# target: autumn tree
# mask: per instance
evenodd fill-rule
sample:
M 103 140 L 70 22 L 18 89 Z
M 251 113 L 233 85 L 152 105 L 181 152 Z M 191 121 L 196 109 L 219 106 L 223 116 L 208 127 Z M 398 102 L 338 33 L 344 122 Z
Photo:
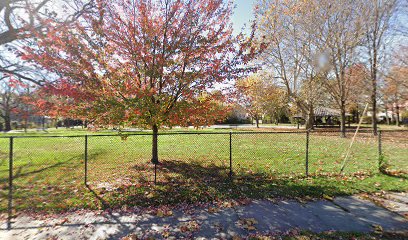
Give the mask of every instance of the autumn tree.
M 279 124 L 281 118 L 285 116 L 288 116 L 289 111 L 289 107 L 286 92 L 283 88 L 276 86 L 278 85 L 273 85 L 275 86 L 270 87 L 270 92 L 268 93 L 269 97 L 268 101 L 265 104 L 265 109 L 266 113 L 271 119 L 275 124 Z
M 395 109 L 395 115 L 396 125 L 400 127 L 400 105 L 404 102 L 408 101 L 408 78 L 406 74 L 407 70 L 407 67 L 393 66 L 385 79 L 385 84 L 383 92 L 388 103 L 392 104 Z
M 249 115 L 254 119 L 256 123 L 256 127 L 259 128 L 259 120 L 267 113 L 272 111 L 276 108 L 281 107 L 281 106 L 277 104 L 281 104 L 277 98 L 282 96 L 285 97 L 285 95 L 277 96 L 282 93 L 271 81 L 260 74 L 255 74 L 245 78 L 237 80 L 236 85 L 236 89 L 237 103 L 244 108 Z
M 25 59 L 30 59 L 59 76 L 58 80 L 43 87 L 49 96 L 57 96 L 58 100 L 74 107 L 67 113 L 79 117 L 85 117 L 96 124 L 107 125 L 134 125 L 151 128 L 153 132 L 152 147 L 152 163 L 158 163 L 158 150 L 157 141 L 159 128 L 163 126 L 185 125 L 206 114 L 212 108 L 215 96 L 214 85 L 242 75 L 248 70 L 241 67 L 253 57 L 257 50 L 249 45 L 252 38 L 246 38 L 241 34 L 237 37 L 233 37 L 230 19 L 233 4 L 220 0 L 175 0 L 155 1 L 133 0 L 98 0 L 94 11 L 83 14 L 82 18 L 61 30 L 60 26 L 52 22 L 47 25 L 46 37 L 39 36 L 38 47 L 26 49 Z

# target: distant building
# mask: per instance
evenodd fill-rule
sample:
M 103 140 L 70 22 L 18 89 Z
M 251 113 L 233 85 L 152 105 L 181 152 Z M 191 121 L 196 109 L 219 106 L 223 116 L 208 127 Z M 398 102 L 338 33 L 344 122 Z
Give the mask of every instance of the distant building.
M 316 107 L 314 110 L 314 120 L 315 126 L 328 126 L 339 125 L 340 123 L 341 114 L 340 110 L 326 107 Z M 346 121 L 349 125 L 351 120 L 352 114 L 348 113 L 346 113 Z M 304 120 L 303 116 L 300 114 L 298 114 L 292 117 L 295 119 L 300 120 Z
M 400 121 L 403 121 L 403 113 L 407 111 L 408 111 L 408 101 L 403 102 L 397 105 L 396 103 L 391 104 L 387 104 L 386 108 L 386 112 L 385 109 L 381 110 L 376 114 L 377 118 L 378 121 L 383 122 L 387 122 L 387 117 L 389 122 L 395 122 L 397 118 L 397 114 L 398 112 Z M 367 111 L 367 116 L 372 117 L 372 115 L 373 115 L 371 110 Z

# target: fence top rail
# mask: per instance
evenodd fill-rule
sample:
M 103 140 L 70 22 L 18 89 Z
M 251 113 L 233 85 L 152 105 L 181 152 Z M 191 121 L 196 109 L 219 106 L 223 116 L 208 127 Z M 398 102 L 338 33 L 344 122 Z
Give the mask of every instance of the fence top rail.
M 20 135 L 4 136 L 0 136 L 0 138 L 73 138 L 86 137 L 84 136 L 91 137 L 107 137 L 130 136 L 152 136 L 153 134 L 152 132 L 142 133 L 128 133 L 124 133 L 108 134 L 94 134 L 72 135 Z M 246 134 L 288 134 L 305 133 L 308 131 L 289 131 L 259 132 L 253 132 L 247 131 L 249 132 L 240 131 L 242 132 L 234 131 L 226 131 L 222 132 L 166 132 L 158 133 L 159 136 L 172 135 L 213 135 Z
M 258 134 L 296 134 L 307 133 L 307 130 L 301 130 L 293 131 L 290 130 L 286 131 L 231 131 L 209 132 L 159 132 L 158 134 L 159 136 L 172 135 L 227 135 L 231 134 L 235 135 Z M 151 132 L 137 132 L 139 133 L 121 132 L 123 133 L 101 134 L 93 134 L 71 135 L 20 135 L 0 136 L 0 139 L 17 138 L 68 138 L 91 137 L 106 137 L 129 136 L 151 136 L 154 134 Z M 311 133 L 342 133 L 338 130 L 331 130 L 323 129 L 321 130 L 314 130 L 308 131 Z M 404 129 L 396 130 L 391 129 L 389 130 L 379 130 L 382 132 L 408 132 L 408 129 Z M 370 133 L 374 132 L 370 129 L 363 129 L 358 131 L 361 133 Z M 356 130 L 348 129 L 345 133 L 354 133 Z

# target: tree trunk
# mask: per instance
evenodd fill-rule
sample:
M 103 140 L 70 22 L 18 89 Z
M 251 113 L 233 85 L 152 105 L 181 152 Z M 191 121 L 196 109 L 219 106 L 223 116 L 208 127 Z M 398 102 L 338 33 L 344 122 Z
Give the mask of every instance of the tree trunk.
M 154 164 L 159 164 L 158 155 L 158 128 L 156 124 L 155 123 L 152 127 L 153 131 L 152 142 L 152 157 L 151 162 Z
M 28 117 L 25 117 L 24 120 L 24 132 L 27 133 L 28 123 Z
M 313 105 L 310 105 L 308 111 L 306 115 L 306 129 L 314 129 L 314 117 L 315 119 L 314 113 L 314 109 Z
M 342 103 L 340 107 L 341 114 L 340 117 L 340 127 L 341 137 L 346 137 L 346 112 L 345 105 L 342 101 Z
M 396 126 L 398 126 L 399 128 L 400 124 L 400 114 L 398 102 L 396 104 Z
M 390 125 L 390 120 L 388 114 L 388 108 L 386 104 L 385 107 L 385 111 L 386 121 L 387 125 Z
M 42 130 L 45 131 L 45 116 L 43 116 L 42 119 Z
M 377 113 L 376 95 L 374 92 L 376 90 L 373 90 L 372 99 L 371 98 L 372 102 L 372 123 L 373 133 L 376 137 L 377 133 L 377 116 L 376 111 Z
M 5 130 L 6 132 L 11 131 L 11 120 L 10 115 L 6 113 L 4 117 L 5 125 Z
M 372 106 L 372 124 L 373 132 L 374 136 L 377 136 L 377 114 L 376 116 L 377 110 L 377 98 L 376 100 L 377 94 L 377 49 L 375 45 L 375 41 L 374 40 L 373 52 L 374 50 L 373 55 L 372 76 L 371 75 L 372 86 L 371 100 Z
M 256 126 L 258 129 L 259 127 L 259 120 L 258 116 L 255 116 Z
M 392 114 L 391 115 L 391 122 L 393 123 L 395 120 L 394 116 L 395 112 L 394 110 L 394 106 L 392 104 L 391 110 Z

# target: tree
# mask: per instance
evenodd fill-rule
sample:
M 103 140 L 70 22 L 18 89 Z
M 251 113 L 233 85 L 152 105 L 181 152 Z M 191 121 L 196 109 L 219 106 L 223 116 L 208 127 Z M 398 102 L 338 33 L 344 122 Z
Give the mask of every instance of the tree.
M 313 21 L 309 21 L 309 15 L 312 10 L 318 7 L 318 2 L 308 1 L 267 0 L 259 0 L 257 6 L 257 12 L 260 38 L 267 43 L 267 47 L 263 52 L 260 59 L 270 68 L 274 76 L 285 88 L 289 102 L 295 105 L 299 109 L 306 120 L 306 129 L 313 128 L 314 120 L 314 107 L 321 97 L 322 85 L 318 83 L 320 71 L 317 64 L 319 53 L 317 48 L 313 46 L 316 28 L 312 27 Z
M 271 90 L 269 99 L 266 103 L 265 106 L 266 114 L 270 116 L 271 120 L 272 121 L 276 124 L 279 124 L 280 118 L 288 116 L 289 112 L 289 107 L 287 98 L 285 90 L 277 86 L 275 86 L 271 88 Z
M 236 84 L 236 88 L 237 100 L 238 104 L 243 107 L 246 111 L 256 122 L 256 127 L 259 128 L 259 121 L 266 113 L 271 112 L 278 111 L 278 108 L 281 108 L 281 102 L 282 96 L 286 97 L 279 88 L 272 84 L 270 80 L 265 78 L 259 74 L 255 74 L 245 78 L 237 80 Z
M 393 54 L 392 65 L 394 68 L 394 69 L 398 69 L 398 72 L 403 75 L 408 76 L 408 45 L 400 45 L 394 50 Z M 402 87 L 408 88 L 408 81 L 400 81 L 400 83 L 404 86 Z
M 313 15 L 316 28 L 316 41 L 315 46 L 321 50 L 321 52 L 326 53 L 327 59 L 324 76 L 328 80 L 324 82 L 326 87 L 335 101 L 340 111 L 340 125 L 341 135 L 345 138 L 346 124 L 346 107 L 348 103 L 350 90 L 353 86 L 353 76 L 358 68 L 356 64 L 358 61 L 357 49 L 361 45 L 363 33 L 362 24 L 364 20 L 364 9 L 360 1 L 320 1 L 318 10 Z
M 11 115 L 19 113 L 23 104 L 21 97 L 25 94 L 24 91 L 29 87 L 10 75 L 7 75 L 0 79 L 1 84 L 0 101 L 0 116 L 3 120 L 5 125 L 4 127 L 4 131 L 11 131 Z
M 355 118 L 355 122 L 359 123 L 360 116 L 365 106 L 369 101 L 370 91 L 371 91 L 370 84 L 370 73 L 364 64 L 360 63 L 356 63 L 356 64 L 352 66 L 346 71 L 347 75 L 346 74 L 347 79 L 348 87 L 347 85 L 348 91 L 348 102 L 347 104 L 349 112 L 353 114 Z
M 387 45 L 385 40 L 387 32 L 390 28 L 391 20 L 396 10 L 397 4 L 397 0 L 369 0 L 365 2 L 365 9 L 368 10 L 367 13 L 364 27 L 366 40 L 364 45 L 365 45 L 367 52 L 367 63 L 370 70 L 371 86 L 371 106 L 373 114 L 372 115 L 372 124 L 374 135 L 377 135 L 377 90 L 380 67 L 382 60 L 381 54 L 386 46 Z
M 77 0 L 0 0 L 0 78 L 3 86 L 1 107 L 4 115 L 7 131 L 11 129 L 9 115 L 10 110 L 20 111 L 18 115 L 22 115 L 23 108 L 15 108 L 15 104 L 25 104 L 18 98 L 22 97 L 16 93 L 14 88 L 10 88 L 11 85 L 17 85 L 16 81 L 20 81 L 20 85 L 28 85 L 32 84 L 40 85 L 51 76 L 46 76 L 42 69 L 34 67 L 28 64 L 20 58 L 19 49 L 24 46 L 29 45 L 33 45 L 33 39 L 34 35 L 31 30 L 33 28 L 40 32 L 44 30 L 45 23 L 51 19 L 57 22 L 68 22 L 72 21 L 80 16 L 82 12 L 89 10 L 93 1 Z M 27 120 L 29 111 L 27 108 L 24 114 Z
M 159 128 L 163 126 L 185 125 L 189 122 L 203 122 L 195 120 L 201 118 L 213 105 L 214 99 L 220 97 L 214 90 L 215 85 L 245 74 L 250 70 L 242 67 L 255 56 L 258 48 L 251 46 L 251 37 L 247 38 L 241 34 L 233 38 L 230 20 L 232 5 L 221 0 L 180 1 L 108 0 L 98 0 L 95 11 L 83 14 L 81 19 L 63 28 L 52 22 L 47 25 L 46 37 L 39 35 L 38 48 L 26 48 L 25 58 L 33 61 L 59 76 L 58 80 L 45 86 L 43 90 L 65 105 L 72 107 L 66 113 L 77 118 L 83 117 L 96 124 L 107 125 L 136 125 L 153 129 L 152 150 L 152 163 L 158 163 L 158 149 L 157 142 Z
M 23 45 L 33 44 L 31 40 L 34 36 L 30 30 L 34 28 L 39 31 L 44 30 L 45 22 L 51 19 L 60 22 L 70 22 L 79 17 L 83 12 L 88 10 L 92 5 L 92 1 L 87 2 L 80 0 L 33 0 L 29 1 L 23 0 L 2 0 L 0 4 L 0 75 L 12 74 L 17 79 L 21 81 L 28 81 L 39 85 L 45 78 L 39 74 L 40 70 L 30 67 L 20 60 L 16 51 Z M 55 10 L 56 6 L 60 7 L 58 11 Z
M 0 105 L 1 109 L 1 113 L 0 115 L 3 120 L 5 125 L 4 127 L 4 131 L 10 131 L 11 129 L 11 115 L 12 111 L 16 108 L 18 104 L 16 100 L 15 93 L 13 92 L 13 88 L 8 84 L 7 83 L 3 83 L 1 89 L 2 87 L 2 91 L 0 96 L 1 100 L 1 104 Z
M 406 67 L 395 66 L 391 68 L 389 75 L 385 79 L 385 86 L 383 91 L 385 96 L 386 96 L 387 102 L 391 103 L 395 109 L 396 125 L 400 127 L 400 104 L 405 101 L 408 101 L 408 78 L 406 74 L 408 68 Z

